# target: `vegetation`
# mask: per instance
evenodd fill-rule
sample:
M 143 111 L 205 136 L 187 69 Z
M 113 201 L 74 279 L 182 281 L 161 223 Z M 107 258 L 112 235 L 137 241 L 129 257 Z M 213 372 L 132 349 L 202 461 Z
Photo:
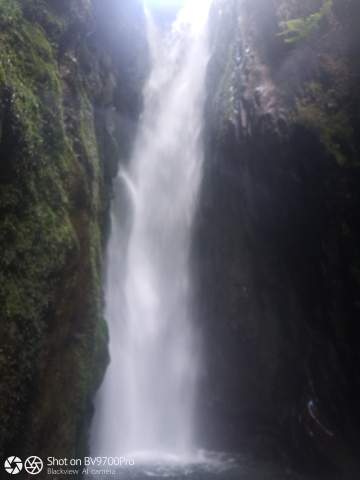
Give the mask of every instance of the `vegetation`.
M 295 120 L 318 134 L 321 141 L 329 154 L 333 155 L 340 166 L 349 165 L 357 161 L 356 156 L 351 147 L 354 133 L 348 113 L 340 108 L 335 91 L 331 89 L 326 91 L 320 83 L 312 82 L 307 87 L 307 92 L 305 96 L 297 100 Z
M 23 404 L 36 425 L 41 426 L 54 416 L 54 406 L 59 402 L 63 405 L 56 413 L 56 423 L 63 425 L 56 440 L 64 449 L 64 455 L 75 454 L 77 439 L 89 401 L 101 379 L 107 360 L 107 335 L 102 316 L 101 261 L 102 170 L 98 151 L 93 108 L 88 88 L 71 56 L 64 54 L 59 63 L 59 36 L 73 20 L 62 11 L 53 10 L 41 2 L 0 0 L 0 158 L 0 302 L 1 327 L 0 374 L 5 388 L 0 397 L 1 426 L 0 431 L 0 449 L 21 433 Z M 30 404 L 30 391 L 40 379 L 46 394 L 38 400 L 33 396 Z M 57 384 L 53 386 L 54 362 L 63 362 L 63 372 L 58 373 Z M 75 116 L 65 99 L 70 94 L 78 110 Z M 64 385 L 69 371 L 74 376 L 71 390 Z M 64 72 L 72 72 L 71 93 L 64 77 Z M 25 435 L 35 435 L 30 425 Z M 56 339 L 56 348 L 50 339 Z
M 290 20 L 281 23 L 282 32 L 278 35 L 283 37 L 285 42 L 289 44 L 294 44 L 300 41 L 307 39 L 314 31 L 318 29 L 321 24 L 322 20 L 324 19 L 331 9 L 333 4 L 333 0 L 325 0 L 320 10 L 306 17 L 290 19 Z

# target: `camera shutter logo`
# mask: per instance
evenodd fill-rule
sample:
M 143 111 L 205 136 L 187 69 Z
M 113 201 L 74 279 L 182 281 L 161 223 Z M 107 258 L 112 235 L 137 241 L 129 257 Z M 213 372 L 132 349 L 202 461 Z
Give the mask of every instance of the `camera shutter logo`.
M 20 473 L 23 467 L 23 465 L 21 459 L 15 456 L 10 456 L 5 460 L 4 467 L 7 473 L 14 475 Z
M 25 470 L 31 475 L 36 475 L 40 473 L 43 469 L 43 462 L 39 457 L 35 456 L 32 456 L 27 458 L 24 464 Z

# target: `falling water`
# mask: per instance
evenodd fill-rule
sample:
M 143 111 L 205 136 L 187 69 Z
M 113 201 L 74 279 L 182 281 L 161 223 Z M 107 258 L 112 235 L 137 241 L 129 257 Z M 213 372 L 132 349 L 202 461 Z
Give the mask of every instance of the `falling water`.
M 97 410 L 92 434 L 93 452 L 98 455 L 117 455 L 138 451 L 184 454 L 191 449 L 196 434 L 194 412 L 198 369 L 201 359 L 196 322 L 193 314 L 189 257 L 192 224 L 201 174 L 203 152 L 202 143 L 202 121 L 205 77 L 208 55 L 206 20 L 210 1 L 189 0 L 181 9 L 169 32 L 160 32 L 148 13 L 148 37 L 151 54 L 152 70 L 144 91 L 144 108 L 129 171 L 120 171 L 115 183 L 115 196 L 112 212 L 112 230 L 108 251 L 108 267 L 106 293 L 106 316 L 110 329 L 110 346 L 111 362 L 97 402 Z M 124 221 L 124 191 L 127 192 L 128 222 Z

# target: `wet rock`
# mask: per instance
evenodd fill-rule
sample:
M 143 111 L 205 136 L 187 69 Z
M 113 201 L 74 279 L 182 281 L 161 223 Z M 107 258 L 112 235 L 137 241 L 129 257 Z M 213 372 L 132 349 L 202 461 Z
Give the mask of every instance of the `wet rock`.
M 204 433 L 211 446 L 217 448 L 224 444 L 233 449 L 249 446 L 265 454 L 270 444 L 273 454 L 311 470 L 320 466 L 345 472 L 353 464 L 360 425 L 357 404 L 360 393 L 357 371 L 358 297 L 359 234 L 359 188 L 358 85 L 359 61 L 351 54 L 359 43 L 354 28 L 349 28 L 348 12 L 357 2 L 336 2 L 307 38 L 293 44 L 286 43 L 281 35 L 284 22 L 319 12 L 321 1 L 293 2 L 287 0 L 219 2 L 214 3 L 210 27 L 214 52 L 209 69 L 206 115 L 206 157 L 203 183 L 195 232 L 194 269 L 198 279 L 199 311 L 206 337 L 207 368 L 203 370 L 202 387 L 205 392 L 201 405 Z

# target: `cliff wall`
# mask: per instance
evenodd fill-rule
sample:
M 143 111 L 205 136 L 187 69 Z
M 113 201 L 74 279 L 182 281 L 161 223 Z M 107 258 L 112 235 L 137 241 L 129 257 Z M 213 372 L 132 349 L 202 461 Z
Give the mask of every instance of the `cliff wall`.
M 141 92 L 147 64 L 147 50 L 142 6 L 137 1 L 0 0 L 0 237 L 0 379 L 0 456 L 7 454 L 76 457 L 87 449 L 87 435 L 92 412 L 92 400 L 109 360 L 107 347 L 108 335 L 103 315 L 102 276 L 104 247 L 108 228 L 108 215 L 112 189 L 111 183 L 120 161 L 126 162 L 141 106 Z
M 355 20 L 359 12 L 357 1 L 219 0 L 213 4 L 210 27 L 213 53 L 208 72 L 206 119 L 206 161 L 195 236 L 194 263 L 198 281 L 199 309 L 206 333 L 204 344 L 209 366 L 202 379 L 205 399 L 202 404 L 204 435 L 214 447 L 224 443 L 234 449 L 249 446 L 265 455 L 296 458 L 298 465 L 330 464 L 330 469 L 343 468 L 351 475 L 351 450 L 354 457 L 359 436 L 359 358 L 357 342 L 359 334 L 359 165 L 359 35 Z

